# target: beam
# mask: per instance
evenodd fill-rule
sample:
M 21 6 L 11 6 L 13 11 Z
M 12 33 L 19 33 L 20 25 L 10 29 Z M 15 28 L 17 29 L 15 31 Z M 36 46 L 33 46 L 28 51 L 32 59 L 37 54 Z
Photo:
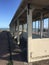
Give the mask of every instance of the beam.
M 26 12 L 27 8 L 26 6 L 17 17 L 18 18 L 15 17 L 14 21 L 16 21 L 24 12 L 25 10 Z

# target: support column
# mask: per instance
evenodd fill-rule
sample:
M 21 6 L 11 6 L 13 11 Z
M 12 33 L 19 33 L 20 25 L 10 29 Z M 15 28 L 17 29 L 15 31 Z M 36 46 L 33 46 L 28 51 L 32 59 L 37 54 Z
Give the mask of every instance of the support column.
M 36 33 L 36 20 L 35 22 L 35 35 Z
M 13 34 L 13 38 L 14 36 L 15 28 L 13 24 L 12 28 Z
M 27 9 L 27 22 L 28 26 L 27 24 L 28 31 L 27 29 L 28 35 L 28 41 L 27 48 L 28 46 L 27 50 L 28 54 L 27 52 L 28 56 L 27 54 L 28 57 L 27 58 L 28 62 L 31 62 L 30 55 L 30 46 L 32 38 L 32 9 Z
M 40 36 L 42 39 L 43 33 L 43 14 L 41 12 L 41 16 L 40 27 Z
M 17 20 L 17 32 L 18 40 L 17 38 L 18 44 L 19 45 L 20 44 L 19 33 L 19 20 Z
M 12 35 L 13 37 L 13 25 L 11 28 Z
M 15 24 L 15 33 L 16 31 L 16 22 Z
M 32 31 L 34 34 L 33 25 L 33 21 L 32 24 Z
M 49 37 L 49 17 L 48 19 L 48 39 Z
M 29 14 L 27 14 L 27 18 L 28 30 L 28 38 L 31 37 L 32 39 L 32 10 L 29 10 Z
M 39 28 L 40 30 L 39 25 L 39 20 L 38 23 L 38 35 L 39 33 Z
M 14 25 L 14 36 L 16 36 L 16 22 Z
M 22 35 L 24 31 L 24 24 L 22 24 Z

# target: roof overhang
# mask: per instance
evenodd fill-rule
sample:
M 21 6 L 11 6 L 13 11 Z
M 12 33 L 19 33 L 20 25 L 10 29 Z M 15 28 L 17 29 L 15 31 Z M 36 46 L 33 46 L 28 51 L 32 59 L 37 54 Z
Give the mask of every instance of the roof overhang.
M 26 21 L 27 15 L 26 16 L 27 12 L 27 7 L 29 2 L 31 8 L 35 8 L 33 15 L 32 13 L 33 17 L 33 20 L 37 20 L 40 19 L 40 13 L 42 12 L 44 14 L 44 18 L 47 18 L 49 16 L 48 12 L 49 14 L 49 0 L 22 0 L 21 4 L 20 5 L 13 18 L 10 24 L 12 24 L 16 23 L 18 18 L 19 18 L 20 22 L 23 23 L 27 22 Z M 25 21 L 26 22 L 24 22 L 24 21 Z

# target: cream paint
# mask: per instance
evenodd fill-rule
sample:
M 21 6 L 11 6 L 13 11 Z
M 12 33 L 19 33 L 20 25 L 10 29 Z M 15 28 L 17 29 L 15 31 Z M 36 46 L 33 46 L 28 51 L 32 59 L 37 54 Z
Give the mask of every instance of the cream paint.
M 29 55 L 31 55 L 27 58 L 31 60 L 29 62 L 37 61 L 45 59 L 48 59 L 49 57 L 46 55 L 49 55 L 49 38 L 36 39 L 32 39 L 30 37 L 28 41 L 29 41 L 28 51 L 29 49 Z

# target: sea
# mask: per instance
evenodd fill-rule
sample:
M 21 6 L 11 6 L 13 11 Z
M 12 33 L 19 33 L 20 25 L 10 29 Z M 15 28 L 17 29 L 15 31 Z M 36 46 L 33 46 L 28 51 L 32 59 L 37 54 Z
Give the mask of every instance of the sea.
M 0 28 L 0 31 L 9 31 L 9 28 Z

